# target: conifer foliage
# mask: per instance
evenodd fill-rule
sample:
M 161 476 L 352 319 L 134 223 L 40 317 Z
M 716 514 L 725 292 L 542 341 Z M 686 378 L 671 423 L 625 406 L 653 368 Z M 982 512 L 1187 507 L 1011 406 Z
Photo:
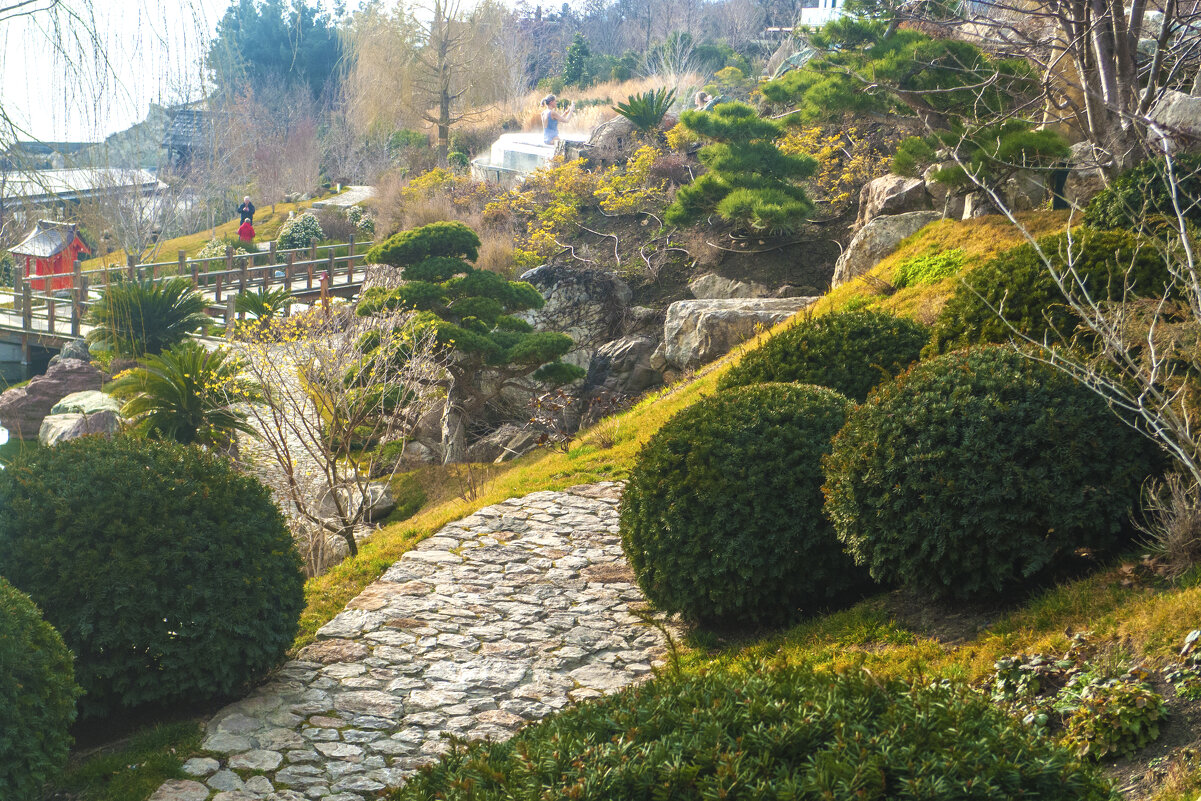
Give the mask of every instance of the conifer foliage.
M 692 184 L 680 189 L 675 203 L 668 209 L 666 217 L 671 224 L 685 224 L 714 212 L 726 220 L 756 233 L 782 233 L 792 230 L 812 212 L 813 206 L 798 181 L 812 176 L 818 163 L 809 156 L 783 154 L 775 143 L 784 136 L 783 126 L 773 120 L 760 118 L 751 106 L 738 102 L 717 105 L 711 112 L 687 111 L 681 115 L 681 123 L 691 131 L 714 141 L 700 151 L 699 158 L 709 170 Z
M 506 280 L 502 275 L 473 267 L 481 243 L 475 232 L 461 222 L 439 222 L 395 234 L 366 254 L 369 262 L 400 267 L 405 284 L 395 289 L 375 288 L 366 291 L 356 310 L 363 317 L 380 311 L 407 307 L 417 311 L 413 326 L 434 328 L 437 341 L 447 355 L 448 388 L 443 430 L 444 460 L 460 461 L 464 444 L 464 419 L 482 411 L 486 403 L 514 381 L 530 376 L 556 386 L 584 376 L 581 369 L 558 360 L 572 348 L 572 338 L 561 333 L 537 331 L 514 313 L 543 307 L 544 299 L 529 282 Z M 404 354 L 380 354 L 388 359 Z M 486 374 L 488 378 L 486 390 L 481 380 Z

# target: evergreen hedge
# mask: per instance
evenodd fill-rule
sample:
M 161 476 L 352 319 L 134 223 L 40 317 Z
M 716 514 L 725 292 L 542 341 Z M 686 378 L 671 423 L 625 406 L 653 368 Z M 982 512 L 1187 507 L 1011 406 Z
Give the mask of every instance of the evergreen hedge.
M 659 608 L 705 624 L 778 623 L 837 601 L 862 584 L 862 577 L 845 554 L 821 512 L 821 459 L 844 420 L 851 402 L 832 390 L 809 385 L 763 384 L 718 393 L 684 410 L 667 422 L 638 453 L 623 497 L 620 520 L 623 546 L 644 593 Z
M 801 382 L 829 387 L 857 401 L 862 401 L 874 386 L 898 373 L 919 357 L 930 336 L 930 329 L 918 322 L 888 314 L 863 310 L 839 312 L 807 319 L 773 337 L 747 355 L 721 378 L 719 388 L 727 388 L 765 382 Z
M 1010 250 L 968 273 L 944 306 L 934 324 L 930 351 L 940 353 L 974 345 L 1009 342 L 1016 337 L 1014 330 L 1034 340 L 1070 341 L 1078 338 L 1079 316 L 1071 309 L 1034 246 L 1027 244 Z M 1038 246 L 1060 271 L 1067 270 L 1068 258 L 1094 299 L 1119 299 L 1129 289 L 1133 295 L 1157 297 L 1163 292 L 1169 277 L 1164 257 L 1153 244 L 1126 231 L 1100 231 L 1081 227 L 1069 234 L 1055 234 L 1039 239 Z
M 946 597 L 969 598 L 996 593 L 1047 568 L 1066 553 L 1082 547 L 1109 549 L 1121 543 L 1141 484 L 1154 467 L 1150 443 L 1116 417 L 1099 397 L 1067 376 L 1008 347 L 994 346 L 949 354 L 916 365 L 851 412 L 826 461 L 826 511 L 851 555 L 878 581 L 901 583 Z
M 69 728 L 75 717 L 75 699 L 80 691 L 74 682 L 71 656 L 58 633 L 44 621 L 34 602 L 0 577 L 0 736 L 0 797 L 8 801 L 41 801 L 44 783 L 54 776 L 66 761 L 71 743 Z
M 1171 178 L 1164 157 L 1149 160 L 1122 173 L 1091 200 L 1085 211 L 1084 220 L 1086 224 L 1098 228 L 1121 229 L 1139 228 L 1158 218 L 1175 218 L 1177 203 L 1186 220 L 1201 226 L 1201 154 L 1180 153 L 1173 157 Z
M 283 517 L 264 486 L 237 471 L 228 461 L 194 447 L 128 438 L 86 437 L 22 453 L 0 473 L 0 562 L 9 581 L 33 598 L 76 656 L 76 677 L 86 693 L 79 704 L 82 716 L 98 717 L 149 704 L 191 704 L 240 692 L 278 663 L 291 644 L 304 603 L 302 565 Z
M 970 690 L 943 684 L 913 686 L 859 672 L 838 675 L 758 664 L 740 672 L 718 667 L 704 674 L 652 681 L 593 702 L 585 702 L 524 729 L 506 742 L 455 742 L 447 755 L 389 795 L 393 801 L 537 801 L 554 798 L 594 801 L 736 799 L 772 801 L 787 799 L 855 799 L 859 801 L 959 801 L 963 799 L 1054 799 L 1058 801 L 1113 801 L 1118 797 L 1101 773 L 1030 727 L 1025 726 Z

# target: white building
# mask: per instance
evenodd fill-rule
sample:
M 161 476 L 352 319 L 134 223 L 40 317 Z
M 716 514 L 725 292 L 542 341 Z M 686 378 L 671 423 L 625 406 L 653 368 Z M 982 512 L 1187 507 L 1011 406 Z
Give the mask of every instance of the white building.
M 800 12 L 799 25 L 809 27 L 820 27 L 832 20 L 844 15 L 846 0 L 810 0 L 815 6 L 802 8 Z

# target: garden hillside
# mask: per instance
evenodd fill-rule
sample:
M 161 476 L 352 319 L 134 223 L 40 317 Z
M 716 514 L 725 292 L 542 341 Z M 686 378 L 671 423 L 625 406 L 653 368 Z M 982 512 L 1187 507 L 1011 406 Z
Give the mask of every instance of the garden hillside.
M 1002 706 L 1053 716 L 1051 706 L 1068 703 L 1053 690 L 1067 683 L 1080 691 L 1093 676 L 1117 681 L 1133 666 L 1152 677 L 1155 692 L 1169 698 L 1170 715 L 1129 725 L 1163 731 L 1156 739 L 1139 734 L 1112 747 L 1130 755 L 1109 769 L 1136 797 L 1191 798 L 1200 778 L 1189 747 L 1201 734 L 1187 691 L 1165 679 L 1180 659 L 1181 648 L 1201 617 L 1201 589 L 1193 573 L 1174 583 L 1137 546 L 1128 544 L 1080 557 L 1007 585 L 1002 593 L 966 603 L 938 600 L 938 595 L 915 589 L 858 591 L 863 599 L 833 613 L 818 614 L 792 628 L 758 629 L 756 624 L 698 628 L 683 645 L 681 668 L 687 673 L 712 669 L 753 670 L 760 660 L 843 670 L 865 668 L 875 675 L 902 678 L 944 676 L 982 686 Z M 306 585 L 307 602 L 297 646 L 312 642 L 313 632 L 406 550 L 445 524 L 486 505 L 538 491 L 631 476 L 644 449 L 672 419 L 715 396 L 756 352 L 802 327 L 849 309 L 882 308 L 918 323 L 931 324 L 964 278 L 999 254 L 1024 244 L 1025 238 L 1005 220 L 995 217 L 934 223 L 908 239 L 875 269 L 829 294 L 813 310 L 756 337 L 695 376 L 647 396 L 633 408 L 586 429 L 558 451 L 535 452 L 508 465 L 431 467 L 403 477 L 400 484 L 427 497 L 416 516 L 387 526 L 363 546 L 359 558 L 342 563 Z M 955 268 L 898 290 L 892 283 L 901 266 L 951 252 Z M 1018 218 L 1035 237 L 1063 229 L 1065 215 L 1034 211 Z M 1103 412 L 1090 426 L 1105 423 Z M 1153 740 L 1151 748 L 1130 748 Z M 1137 439 L 1123 447 L 1141 448 Z

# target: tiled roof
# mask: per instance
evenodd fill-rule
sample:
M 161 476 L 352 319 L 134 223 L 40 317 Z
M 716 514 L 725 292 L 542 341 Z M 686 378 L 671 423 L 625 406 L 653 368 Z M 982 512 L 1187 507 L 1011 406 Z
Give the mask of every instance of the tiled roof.
M 40 258 L 46 258 L 53 257 L 67 248 L 74 240 L 77 234 L 77 228 L 76 224 L 44 220 L 39 220 L 31 234 L 23 241 L 10 249 L 11 254 Z
M 213 119 L 209 112 L 197 109 L 177 109 L 174 114 L 163 141 L 163 146 L 169 149 L 187 148 L 202 149 L 209 145 L 213 129 Z

